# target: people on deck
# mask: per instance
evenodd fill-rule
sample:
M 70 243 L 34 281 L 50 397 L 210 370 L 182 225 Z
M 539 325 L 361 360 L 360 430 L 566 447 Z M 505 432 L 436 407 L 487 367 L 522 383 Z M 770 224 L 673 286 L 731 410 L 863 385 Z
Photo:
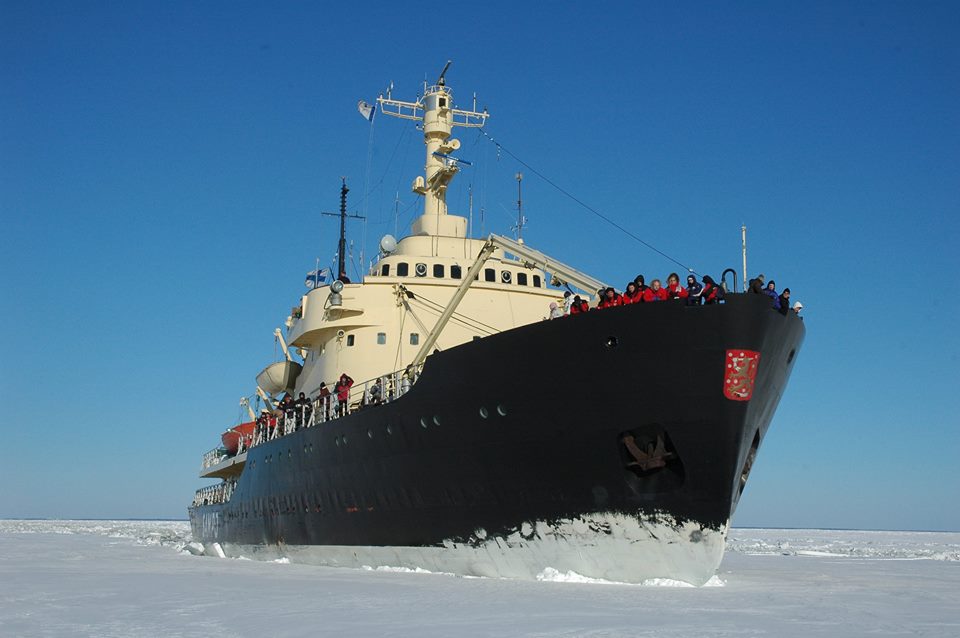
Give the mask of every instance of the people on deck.
M 653 279 L 650 286 L 643 294 L 643 302 L 653 302 L 667 299 L 667 291 L 661 287 L 661 283 L 659 279 Z
M 294 402 L 296 413 L 296 418 L 297 428 L 302 427 L 310 421 L 310 417 L 312 413 L 312 402 L 306 397 L 304 392 L 300 392 L 297 399 Z
M 348 276 L 347 275 L 346 271 L 341 271 L 339 276 L 338 279 L 344 284 L 350 284 L 351 282 Z
M 649 287 L 645 284 L 645 280 L 644 275 L 640 274 L 635 277 L 634 282 L 636 284 L 638 292 L 640 296 L 641 301 L 643 300 L 643 296 L 645 292 Z
M 724 292 L 722 288 L 716 284 L 710 275 L 704 275 L 702 278 L 703 286 L 700 295 L 706 305 L 718 303 L 724 299 Z
M 764 294 L 764 279 L 765 279 L 763 274 L 759 274 L 756 278 L 750 280 L 749 283 L 748 292 L 755 294 Z
M 630 281 L 627 285 L 626 289 L 622 296 L 624 304 L 642 303 L 642 293 L 635 281 Z
M 609 287 L 605 289 L 600 301 L 597 306 L 598 309 L 608 308 L 623 305 L 623 303 L 621 295 L 615 291 L 614 287 Z
M 325 383 L 321 382 L 320 384 L 317 398 L 319 407 L 322 412 L 324 421 L 328 420 L 331 415 L 331 394 Z
M 370 404 L 373 405 L 378 405 L 383 402 L 383 387 L 381 378 L 377 378 L 370 388 L 369 392 Z
M 686 290 L 687 294 L 686 301 L 687 305 L 701 305 L 701 293 L 703 288 L 701 284 L 697 282 L 696 278 L 693 274 L 689 274 L 687 278 L 687 285 Z
M 571 306 L 570 313 L 571 315 L 584 314 L 589 311 L 589 306 L 588 302 L 582 299 L 579 295 L 575 295 Z
M 775 281 L 771 279 L 767 284 L 763 292 L 766 295 L 771 298 L 771 304 L 774 309 L 780 311 L 780 302 L 779 295 L 776 291 L 775 286 Z
M 556 302 L 551 302 L 549 306 L 549 312 L 548 319 L 554 319 L 563 317 L 564 315 L 563 311 L 561 310 Z
M 687 293 L 686 289 L 681 286 L 679 280 L 679 275 L 676 273 L 670 273 L 667 279 L 667 285 L 666 289 L 667 299 L 675 300 L 686 299 L 688 293 Z
M 779 297 L 779 311 L 782 315 L 786 316 L 790 309 L 790 289 L 785 287 Z
M 342 373 L 334 388 L 334 393 L 338 399 L 339 409 L 339 415 L 341 416 L 346 415 L 349 399 L 350 390 L 355 381 L 345 373 Z

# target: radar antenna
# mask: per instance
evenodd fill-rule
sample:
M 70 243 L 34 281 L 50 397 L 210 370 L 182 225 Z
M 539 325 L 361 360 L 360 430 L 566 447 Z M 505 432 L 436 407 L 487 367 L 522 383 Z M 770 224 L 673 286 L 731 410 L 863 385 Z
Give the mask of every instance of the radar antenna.
M 461 148 L 460 140 L 450 138 L 454 127 L 480 128 L 484 126 L 489 114 L 485 108 L 482 112 L 476 111 L 475 100 L 473 110 L 454 108 L 452 91 L 445 83 L 445 75 L 452 63 L 448 59 L 435 85 L 425 87 L 423 95 L 413 102 L 393 99 L 390 91 L 385 97 L 382 93 L 377 100 L 382 114 L 418 122 L 423 132 L 426 151 L 425 175 L 416 177 L 412 185 L 412 191 L 424 197 L 423 215 L 414 226 L 414 234 L 423 234 L 461 237 L 466 235 L 466 223 L 460 224 L 447 217 L 446 192 L 451 180 L 459 172 L 461 164 L 470 164 L 450 154 Z
M 451 60 L 447 60 L 446 64 L 441 72 L 437 81 L 437 86 L 445 86 L 445 75 L 450 66 L 452 62 Z

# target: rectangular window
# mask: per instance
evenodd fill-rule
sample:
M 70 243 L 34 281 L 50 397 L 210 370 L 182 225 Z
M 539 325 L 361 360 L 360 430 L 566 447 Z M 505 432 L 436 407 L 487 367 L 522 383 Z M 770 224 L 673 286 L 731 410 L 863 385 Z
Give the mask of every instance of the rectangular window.
M 458 265 L 453 265 L 450 270 L 451 278 L 457 279 L 461 279 L 462 277 L 461 267 Z
M 353 346 L 355 342 L 355 336 L 351 334 L 352 335 L 347 335 L 347 346 Z
M 517 284 L 519 285 L 528 286 L 528 278 L 527 273 L 517 273 Z
M 445 275 L 445 269 L 444 265 L 440 264 L 434 264 L 433 269 L 433 277 L 438 278 L 443 278 Z
M 419 343 L 419 334 L 417 333 L 410 333 L 410 344 L 413 345 L 418 345 Z
M 386 333 L 380 332 L 378 333 L 377 334 L 377 344 L 382 345 L 386 344 Z
M 390 272 L 390 265 L 388 264 L 384 264 L 381 269 L 381 275 L 384 276 L 389 276 Z
M 485 268 L 484 273 L 485 281 L 490 282 L 496 282 L 496 273 L 494 269 L 490 268 Z
M 541 282 L 541 277 L 538 275 L 533 275 L 533 286 L 538 288 L 542 287 Z
M 408 264 L 406 262 L 402 262 L 397 264 L 396 275 L 402 277 L 408 276 L 409 268 Z

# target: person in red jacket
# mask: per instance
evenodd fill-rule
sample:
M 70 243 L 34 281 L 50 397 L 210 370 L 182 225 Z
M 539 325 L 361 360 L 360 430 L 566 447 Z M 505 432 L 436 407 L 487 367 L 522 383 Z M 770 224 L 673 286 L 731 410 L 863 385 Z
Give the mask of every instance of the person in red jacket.
M 589 312 L 589 306 L 588 302 L 584 300 L 578 295 L 576 295 L 573 300 L 570 311 L 570 315 L 583 314 Z
M 340 414 L 344 416 L 347 412 L 347 405 L 349 401 L 349 396 L 350 390 L 355 381 L 345 373 L 343 373 L 335 385 L 334 392 L 338 397 Z
M 723 291 L 709 275 L 702 276 L 703 288 L 701 295 L 706 305 L 718 303 L 725 297 Z
M 598 304 L 596 308 L 600 309 L 618 306 L 623 304 L 621 296 L 617 293 L 613 287 L 608 287 L 604 292 L 604 296 Z
M 689 295 L 686 289 L 680 285 L 678 273 L 671 273 L 668 277 L 668 284 L 666 290 L 668 299 L 684 299 Z
M 665 300 L 668 298 L 666 289 L 661 287 L 661 283 L 659 279 L 655 279 L 651 282 L 651 286 L 643 293 L 643 302 L 651 302 Z
M 642 303 L 642 293 L 635 282 L 631 281 L 627 285 L 625 292 L 622 296 L 624 304 Z

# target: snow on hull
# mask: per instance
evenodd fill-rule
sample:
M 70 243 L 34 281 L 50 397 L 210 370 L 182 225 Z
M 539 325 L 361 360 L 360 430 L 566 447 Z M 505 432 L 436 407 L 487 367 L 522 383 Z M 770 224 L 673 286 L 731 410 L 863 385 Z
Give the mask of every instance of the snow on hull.
M 711 581 L 722 558 L 728 526 L 715 530 L 690 522 L 677 524 L 664 518 L 644 519 L 618 514 L 599 514 L 550 523 L 525 524 L 522 529 L 506 537 L 487 537 L 485 530 L 477 530 L 473 543 L 444 542 L 444 547 L 308 545 L 258 545 L 222 543 L 223 551 L 229 556 L 272 560 L 288 557 L 292 562 L 340 567 L 385 566 L 471 576 L 534 580 L 541 579 L 545 570 L 551 569 L 561 573 L 573 572 L 584 577 L 622 583 L 643 583 L 652 579 L 669 579 L 699 586 Z

